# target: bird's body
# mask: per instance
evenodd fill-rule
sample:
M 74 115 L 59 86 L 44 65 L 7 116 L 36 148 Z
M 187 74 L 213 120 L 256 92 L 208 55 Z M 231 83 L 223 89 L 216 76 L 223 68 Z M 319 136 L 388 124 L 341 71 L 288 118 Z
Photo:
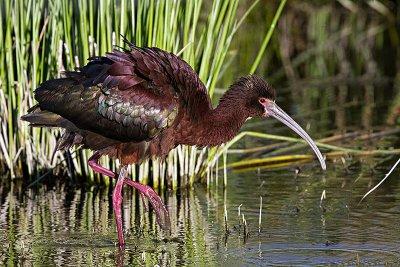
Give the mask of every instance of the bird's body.
M 155 48 L 142 48 L 135 47 L 130 51 L 114 51 L 103 57 L 94 58 L 78 72 L 66 72 L 67 77 L 44 82 L 35 92 L 35 97 L 39 104 L 30 112 L 36 116 L 27 119 L 34 125 L 60 127 L 67 129 L 59 142 L 59 148 L 67 148 L 73 145 L 79 145 L 119 159 L 124 164 L 137 163 L 150 157 L 165 157 L 171 149 L 181 144 L 204 146 L 221 144 L 233 138 L 247 118 L 240 107 L 228 110 L 221 107 L 213 109 L 205 87 L 191 67 L 177 56 Z M 232 122 L 237 126 L 231 129 Z M 51 119 L 46 122 L 47 116 Z
M 60 117 L 53 126 L 60 126 L 67 129 L 61 142 L 61 147 L 68 147 L 74 144 L 83 146 L 120 159 L 125 164 L 136 163 L 149 157 L 154 156 L 164 157 L 178 142 L 180 137 L 187 138 L 182 130 L 189 117 L 193 120 L 200 118 L 202 112 L 195 109 L 185 108 L 187 103 L 195 100 L 201 102 L 199 106 L 210 105 L 210 101 L 204 86 L 192 70 L 188 64 L 171 54 L 155 48 L 135 48 L 131 51 L 120 51 L 116 50 L 103 57 L 92 58 L 89 64 L 84 67 L 78 72 L 68 72 L 64 78 L 44 82 L 35 92 L 35 98 L 39 102 L 38 107 L 42 110 L 56 114 Z M 196 93 L 186 93 L 185 89 Z M 203 96 L 195 99 L 195 94 Z
M 171 149 L 180 144 L 202 146 L 212 146 L 221 144 L 233 138 L 248 118 L 274 116 L 292 128 L 310 143 L 324 167 L 322 156 L 307 134 L 285 113 L 275 103 L 275 90 L 262 79 L 256 76 L 241 77 L 223 96 L 218 106 L 213 108 L 206 88 L 194 70 L 184 61 L 175 55 L 156 48 L 140 48 L 129 43 L 130 50 L 116 50 L 101 57 L 91 58 L 89 63 L 78 71 L 65 73 L 67 77 L 45 81 L 35 92 L 35 99 L 39 102 L 22 119 L 30 122 L 32 126 L 59 127 L 64 128 L 65 132 L 58 142 L 57 149 L 64 149 L 76 145 L 96 151 L 88 163 L 94 171 L 116 178 L 116 174 L 98 165 L 98 159 L 104 154 L 120 160 L 123 166 L 154 157 L 165 157 Z M 127 179 L 124 167 L 120 172 L 113 198 L 120 244 L 124 243 L 122 231 L 120 208 L 122 184 L 128 184 L 139 190 L 141 194 L 149 199 L 157 214 L 160 224 L 165 226 L 169 224 L 168 214 L 157 194 L 149 187 Z

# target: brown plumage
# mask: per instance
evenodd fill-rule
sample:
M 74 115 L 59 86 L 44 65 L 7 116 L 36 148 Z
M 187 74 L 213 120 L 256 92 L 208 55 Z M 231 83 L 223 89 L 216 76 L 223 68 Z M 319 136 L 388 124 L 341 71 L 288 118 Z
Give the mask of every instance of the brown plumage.
M 257 105 L 257 97 L 264 96 L 271 99 L 275 99 L 275 91 L 261 79 L 255 76 L 241 78 L 221 100 L 220 106 L 213 110 L 205 87 L 191 67 L 179 57 L 156 48 L 141 48 L 131 45 L 131 50 L 120 51 L 116 50 L 101 57 L 93 57 L 88 64 L 76 72 L 67 72 L 65 78 L 46 81 L 35 91 L 35 98 L 39 103 L 29 114 L 21 117 L 35 126 L 49 126 L 66 128 L 58 148 L 66 148 L 72 145 L 80 145 L 120 159 L 125 164 L 136 163 L 151 156 L 162 157 L 179 144 L 184 144 L 204 146 L 221 144 L 234 136 L 248 117 L 261 116 L 263 112 L 262 106 Z M 55 117 L 51 122 L 45 121 L 49 116 Z M 247 98 L 248 102 L 240 103 Z
M 58 144 L 58 149 L 65 149 L 77 144 L 95 151 L 88 164 L 97 172 L 116 178 L 116 174 L 98 165 L 97 160 L 103 155 L 109 155 L 120 160 L 124 166 L 128 164 L 136 163 L 151 157 L 165 157 L 171 149 L 180 144 L 203 146 L 213 146 L 221 144 L 233 138 L 248 118 L 273 116 L 290 127 L 303 137 L 313 148 L 321 162 L 321 167 L 326 168 L 322 156 L 308 135 L 285 113 L 275 103 L 275 90 L 262 79 L 254 75 L 240 78 L 222 97 L 218 106 L 213 110 L 206 88 L 192 68 L 184 61 L 175 55 L 156 48 L 140 48 L 129 43 L 130 50 L 116 50 L 103 56 L 90 58 L 90 62 L 78 71 L 66 73 L 66 78 L 48 80 L 35 90 L 35 99 L 39 102 L 22 119 L 30 122 L 32 126 L 60 127 L 66 130 Z M 161 222 L 168 220 L 168 215 L 157 195 L 147 187 L 126 179 L 122 170 L 119 176 L 113 198 L 119 236 L 120 245 L 123 245 L 122 228 L 119 205 L 122 183 L 128 184 L 136 188 L 145 196 L 149 198 Z

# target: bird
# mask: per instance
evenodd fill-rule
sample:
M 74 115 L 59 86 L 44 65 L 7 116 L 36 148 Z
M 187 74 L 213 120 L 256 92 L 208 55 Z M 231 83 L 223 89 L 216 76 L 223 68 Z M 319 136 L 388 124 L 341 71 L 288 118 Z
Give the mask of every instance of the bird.
M 31 127 L 55 127 L 63 129 L 63 133 L 57 142 L 56 150 L 68 149 L 74 146 L 92 150 L 93 154 L 88 160 L 88 164 L 94 172 L 116 179 L 112 199 L 118 237 L 119 248 L 125 248 L 121 213 L 122 189 L 125 184 L 139 191 L 141 196 L 148 199 L 156 214 L 157 221 L 162 229 L 169 229 L 170 224 L 168 211 L 159 196 L 151 187 L 127 178 L 128 166 L 152 158 L 164 159 L 172 149 L 179 145 L 185 145 L 203 147 L 218 146 L 232 139 L 249 118 L 264 118 L 273 117 L 282 122 L 293 130 L 309 144 L 319 160 L 322 169 L 326 169 L 324 158 L 311 137 L 286 113 L 276 103 L 276 90 L 262 78 L 256 75 L 244 76 L 235 81 L 221 97 L 218 105 L 214 108 L 205 85 L 190 65 L 178 56 L 156 47 L 138 47 L 124 38 L 125 47 L 114 47 L 112 51 L 102 56 L 90 57 L 86 65 L 73 71 L 66 71 L 62 78 L 51 79 L 44 82 L 34 91 L 34 97 L 37 102 L 21 119 L 30 123 Z M 119 160 L 121 165 L 118 173 L 105 168 L 99 164 L 99 158 L 106 155 Z

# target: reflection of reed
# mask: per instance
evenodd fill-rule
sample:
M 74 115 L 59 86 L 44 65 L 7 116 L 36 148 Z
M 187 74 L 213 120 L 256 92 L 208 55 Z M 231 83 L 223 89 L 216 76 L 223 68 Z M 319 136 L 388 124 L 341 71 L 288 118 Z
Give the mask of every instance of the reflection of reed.
M 7 245 L 2 246 L 0 262 L 5 265 L 20 265 L 26 260 L 35 265 L 47 265 L 71 263 L 79 265 L 93 264 L 98 265 L 118 263 L 122 258 L 113 243 L 115 239 L 115 227 L 108 189 L 88 188 L 81 188 L 73 191 L 62 185 L 58 185 L 54 188 L 48 188 L 44 186 L 36 190 L 30 188 L 25 194 L 17 191 L 12 184 L 10 189 L 1 185 L 0 190 L 2 194 L 0 224 L 2 230 L 0 237 Z M 182 191 L 179 195 L 174 193 L 167 196 L 165 200 L 168 204 L 172 225 L 170 234 L 163 231 L 157 226 L 153 213 L 144 211 L 138 196 L 131 191 L 125 191 L 123 205 L 124 226 L 128 233 L 127 238 L 127 248 L 123 256 L 125 264 L 130 263 L 166 266 L 187 263 L 209 264 L 215 260 L 211 251 L 213 244 L 208 230 L 209 226 L 203 215 L 200 203 L 194 191 Z

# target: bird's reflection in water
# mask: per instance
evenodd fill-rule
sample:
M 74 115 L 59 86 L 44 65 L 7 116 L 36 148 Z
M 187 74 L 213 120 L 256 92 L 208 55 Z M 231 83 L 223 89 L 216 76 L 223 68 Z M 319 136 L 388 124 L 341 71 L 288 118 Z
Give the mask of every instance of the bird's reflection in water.
M 122 248 L 118 247 L 116 253 L 116 266 L 119 267 L 125 266 L 124 264 L 125 250 L 126 249 Z

